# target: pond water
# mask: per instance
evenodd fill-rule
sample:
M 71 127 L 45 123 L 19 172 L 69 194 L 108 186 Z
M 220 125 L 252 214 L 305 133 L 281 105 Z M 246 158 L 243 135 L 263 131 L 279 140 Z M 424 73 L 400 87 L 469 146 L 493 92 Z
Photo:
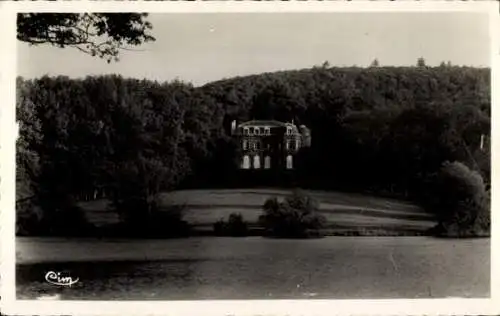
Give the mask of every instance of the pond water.
M 242 238 L 201 237 L 175 240 L 69 240 L 49 238 L 17 238 L 16 243 L 17 261 L 16 274 L 18 299 L 34 299 L 46 295 L 56 295 L 61 299 L 96 300 L 173 300 L 196 299 L 265 299 L 428 298 L 459 297 L 490 297 L 490 239 L 457 240 L 422 237 L 331 237 L 313 240 L 281 240 L 256 237 Z M 67 288 L 45 282 L 45 273 L 53 271 L 79 279 L 78 283 Z

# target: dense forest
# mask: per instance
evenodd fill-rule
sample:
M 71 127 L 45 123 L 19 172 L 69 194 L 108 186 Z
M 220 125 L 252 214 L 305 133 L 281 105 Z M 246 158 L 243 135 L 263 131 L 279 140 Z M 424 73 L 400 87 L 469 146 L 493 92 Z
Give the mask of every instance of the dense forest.
M 490 180 L 490 70 L 444 65 L 438 67 L 399 67 L 339 68 L 326 66 L 233 78 L 210 83 L 200 87 L 178 81 L 162 83 L 111 76 L 89 77 L 82 79 L 70 79 L 66 77 L 45 77 L 34 80 L 17 79 L 17 118 L 21 127 L 17 148 L 17 190 L 18 202 L 30 201 L 29 205 L 38 205 L 42 213 L 37 215 L 40 221 L 50 223 L 65 218 L 79 200 L 107 197 L 113 201 L 114 210 L 122 214 L 125 221 L 136 221 L 155 210 L 155 198 L 159 192 L 181 188 L 248 185 L 237 173 L 237 146 L 229 134 L 231 120 L 274 119 L 308 125 L 312 133 L 312 146 L 300 152 L 293 183 L 297 187 L 387 194 L 422 201 L 428 200 L 437 175 L 446 162 L 459 162 L 466 169 L 455 168 L 453 172 L 473 172 L 487 188 Z

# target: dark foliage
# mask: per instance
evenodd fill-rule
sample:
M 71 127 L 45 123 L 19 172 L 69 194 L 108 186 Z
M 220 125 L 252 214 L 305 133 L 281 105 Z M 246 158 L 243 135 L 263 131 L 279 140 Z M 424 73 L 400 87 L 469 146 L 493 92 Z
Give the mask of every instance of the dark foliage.
M 232 213 L 229 217 L 227 221 L 221 219 L 213 225 L 215 236 L 225 236 L 240 237 L 247 236 L 249 232 L 247 222 L 243 218 L 242 214 Z
M 73 47 L 85 53 L 103 58 L 109 62 L 114 59 L 118 60 L 119 51 L 128 46 L 136 46 L 156 39 L 147 33 L 153 26 L 146 20 L 147 14 L 129 13 L 19 13 L 17 20 L 17 39 L 32 45 L 46 44 L 58 47 Z
M 441 236 L 455 237 L 490 236 L 490 197 L 487 191 L 483 180 L 479 173 L 472 171 L 466 166 L 459 162 L 446 162 L 436 176 L 435 180 L 431 186 L 432 190 L 429 195 L 428 207 L 439 217 L 439 225 L 434 229 L 435 233 Z
M 425 173 L 437 170 L 444 160 L 462 161 L 480 171 L 485 178 L 489 178 L 489 150 L 479 150 L 481 133 L 489 137 L 490 122 L 489 87 L 489 70 L 450 66 L 438 68 L 423 67 L 321 68 L 273 73 L 226 80 L 206 85 L 200 89 L 215 99 L 223 107 L 226 116 L 240 121 L 255 118 L 293 119 L 300 124 L 304 123 L 312 129 L 312 146 L 307 154 L 307 163 L 302 165 L 300 185 L 328 189 L 384 191 L 395 195 L 410 196 L 411 186 L 416 186 Z M 264 113 L 261 109 L 266 101 L 269 105 Z M 430 145 L 431 151 L 424 150 Z
M 180 206 L 175 206 L 161 207 L 154 203 L 142 203 L 137 200 L 135 205 L 133 201 L 128 201 L 123 205 L 122 214 L 126 217 L 124 221 L 112 227 L 103 227 L 100 234 L 102 236 L 110 235 L 114 237 L 151 238 L 173 238 L 186 237 L 190 236 L 190 225 L 183 219 L 184 211 L 184 207 Z
M 43 212 L 41 208 L 36 205 L 32 200 L 25 200 L 16 204 L 16 235 L 23 236 L 30 236 L 34 235 L 45 236 L 67 236 L 82 237 L 94 235 L 96 229 L 87 219 L 82 209 L 70 204 L 65 207 L 61 205 L 62 207 L 56 209 L 49 213 Z
M 40 223 L 43 215 L 41 209 L 35 205 L 31 199 L 24 199 L 16 202 L 16 235 L 25 236 L 34 235 L 38 235 L 43 233 Z
M 300 191 L 295 191 L 290 196 L 286 197 L 283 202 L 279 202 L 277 198 L 271 198 L 266 201 L 263 206 L 264 214 L 259 217 L 259 222 L 265 228 L 267 236 L 282 238 L 300 238 L 317 237 L 321 236 L 321 230 L 326 223 L 326 218 L 318 213 L 318 203 L 311 197 Z
M 24 171 L 18 181 L 19 187 L 33 187 L 32 192 L 43 211 L 43 217 L 54 219 L 59 210 L 75 206 L 79 200 L 100 196 L 105 192 L 125 221 L 134 218 L 134 212 L 149 212 L 158 193 L 175 187 L 189 171 L 190 162 L 186 154 L 186 142 L 182 125 L 184 112 L 178 102 L 192 87 L 178 83 L 164 85 L 143 81 L 125 79 L 115 76 L 70 80 L 64 77 L 50 78 L 46 77 L 33 81 L 20 81 L 18 89 L 24 93 L 18 94 L 18 117 L 21 129 L 18 144 L 18 158 Z M 39 125 L 32 125 L 32 116 L 38 118 Z
M 285 184 L 303 187 L 368 192 L 422 200 L 421 194 L 445 161 L 459 161 L 480 174 L 488 186 L 490 181 L 490 70 L 450 66 L 440 67 L 401 67 L 331 68 L 325 67 L 250 76 L 219 81 L 196 88 L 181 82 L 160 83 L 107 76 L 78 79 L 44 77 L 36 80 L 18 80 L 17 113 L 21 129 L 17 153 L 19 198 L 35 195 L 44 217 L 70 206 L 61 206 L 62 201 L 76 202 L 105 196 L 113 201 L 114 210 L 123 215 L 123 220 L 134 222 L 135 213 L 149 214 L 159 193 L 181 187 L 241 187 Z M 291 173 L 243 173 L 238 170 L 238 145 L 229 133 L 231 120 L 243 121 L 253 118 L 294 119 L 297 124 L 305 124 L 311 129 L 312 147 L 301 150 L 296 160 L 296 170 Z

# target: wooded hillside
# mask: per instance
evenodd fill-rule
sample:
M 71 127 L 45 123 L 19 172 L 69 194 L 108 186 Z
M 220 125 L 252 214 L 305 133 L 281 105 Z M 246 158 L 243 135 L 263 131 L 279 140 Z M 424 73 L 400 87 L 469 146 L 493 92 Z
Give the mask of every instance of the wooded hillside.
M 64 209 L 75 200 L 93 198 L 104 193 L 113 198 L 118 209 L 133 197 L 148 209 L 157 192 L 183 187 L 237 185 L 235 178 L 237 146 L 228 134 L 231 120 L 274 119 L 308 125 L 312 133 L 312 147 L 300 153 L 295 180 L 298 186 L 325 189 L 365 191 L 411 196 L 420 194 L 431 176 L 439 170 L 445 161 L 458 161 L 479 172 L 488 183 L 490 176 L 490 156 L 488 139 L 490 134 L 490 70 L 464 67 L 444 66 L 435 68 L 425 67 L 316 68 L 240 77 L 213 82 L 201 87 L 179 82 L 162 83 L 111 76 L 72 79 L 61 77 L 31 80 L 17 79 L 17 114 L 21 129 L 18 144 L 18 192 L 31 192 L 44 210 Z

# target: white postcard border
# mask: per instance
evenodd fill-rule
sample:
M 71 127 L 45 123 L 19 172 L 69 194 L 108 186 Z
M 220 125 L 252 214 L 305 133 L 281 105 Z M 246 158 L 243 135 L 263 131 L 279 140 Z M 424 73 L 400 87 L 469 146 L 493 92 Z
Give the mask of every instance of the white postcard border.
M 205 315 L 292 315 L 315 314 L 362 315 L 453 315 L 457 314 L 476 315 L 500 314 L 500 304 L 498 298 L 500 286 L 498 248 L 498 234 L 491 233 L 491 299 L 468 299 L 450 298 L 446 299 L 378 300 L 318 300 L 214 301 L 176 301 L 164 302 L 141 301 L 137 302 L 111 301 L 15 301 L 15 244 L 14 240 L 15 200 L 15 137 L 17 133 L 15 114 L 16 46 L 15 12 L 81 12 L 86 11 L 119 12 L 133 11 L 157 13 L 264 12 L 415 12 L 475 11 L 489 13 L 491 22 L 492 80 L 492 161 L 496 160 L 499 147 L 498 132 L 494 117 L 499 117 L 498 101 L 500 97 L 498 72 L 500 49 L 500 28 L 498 3 L 494 1 L 468 2 L 449 1 L 391 2 L 387 1 L 321 2 L 255 2 L 251 1 L 189 2 L 136 2 L 110 1 L 92 2 L 67 1 L 61 2 L 9 2 L 0 4 L 0 20 L 2 24 L 0 55 L 0 93 L 2 100 L 0 111 L 0 177 L 0 209 L 1 257 L 1 295 L 2 313 L 9 315 L 43 315 L 80 314 L 85 315 L 136 314 L 164 314 L 191 315 L 201 313 Z M 497 182 L 498 168 L 493 163 L 492 170 L 492 224 L 492 233 L 498 229 L 497 211 L 499 207 Z

